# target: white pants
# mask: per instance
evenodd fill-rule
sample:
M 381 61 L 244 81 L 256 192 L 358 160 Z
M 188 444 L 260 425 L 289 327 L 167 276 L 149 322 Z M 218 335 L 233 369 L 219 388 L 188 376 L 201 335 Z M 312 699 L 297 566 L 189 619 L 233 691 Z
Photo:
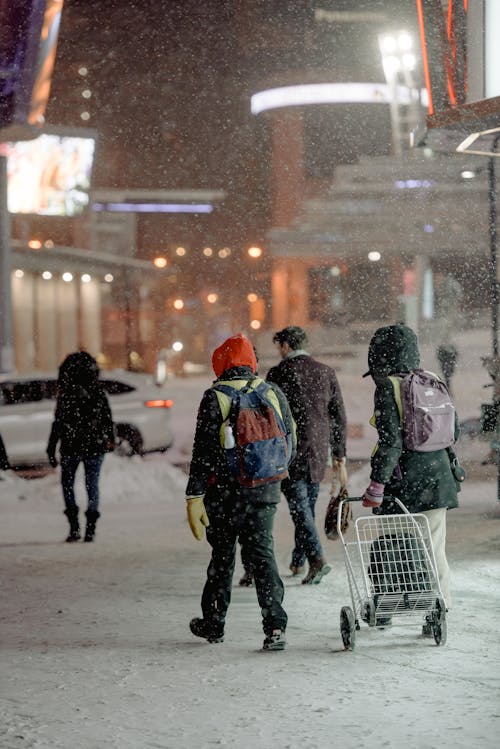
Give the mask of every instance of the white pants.
M 450 581 L 450 573 L 445 551 L 446 539 L 446 520 L 447 508 L 439 508 L 426 511 L 420 514 L 425 515 L 428 520 L 431 538 L 433 545 L 439 582 L 447 610 L 451 608 Z

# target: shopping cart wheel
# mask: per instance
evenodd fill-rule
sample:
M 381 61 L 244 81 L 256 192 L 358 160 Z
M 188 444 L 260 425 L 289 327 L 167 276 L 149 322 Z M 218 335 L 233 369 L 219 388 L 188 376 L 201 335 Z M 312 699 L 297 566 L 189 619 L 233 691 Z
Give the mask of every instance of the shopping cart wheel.
M 436 645 L 445 645 L 447 638 L 446 608 L 444 600 L 441 598 L 436 598 L 435 609 L 433 613 L 432 632 Z
M 375 612 L 376 610 L 374 601 L 370 600 L 364 603 L 363 612 L 363 621 L 370 626 L 375 626 L 376 619 Z
M 340 627 L 341 635 L 345 651 L 346 650 L 353 650 L 355 643 L 355 632 L 356 630 L 354 613 L 350 607 L 346 606 L 341 609 L 340 618 Z

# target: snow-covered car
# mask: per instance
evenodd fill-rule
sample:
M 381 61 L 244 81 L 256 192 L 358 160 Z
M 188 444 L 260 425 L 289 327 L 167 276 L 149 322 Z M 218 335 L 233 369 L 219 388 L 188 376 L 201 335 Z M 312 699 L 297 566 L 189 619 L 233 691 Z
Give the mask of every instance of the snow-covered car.
M 151 375 L 116 370 L 101 372 L 100 380 L 108 397 L 115 426 L 116 452 L 123 455 L 141 454 L 154 451 L 164 451 L 172 445 L 173 439 L 170 412 L 173 402 L 169 399 L 166 385 L 157 385 Z M 10 464 L 14 466 L 41 465 L 47 462 L 46 449 L 55 408 L 57 377 L 53 375 L 0 375 L 0 433 L 4 442 Z

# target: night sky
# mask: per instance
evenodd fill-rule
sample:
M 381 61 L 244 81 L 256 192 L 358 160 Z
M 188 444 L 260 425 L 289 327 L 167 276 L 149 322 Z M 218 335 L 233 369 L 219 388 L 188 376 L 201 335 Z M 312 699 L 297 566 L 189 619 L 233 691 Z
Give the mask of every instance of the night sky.
M 270 129 L 267 117 L 250 115 L 250 95 L 269 85 L 283 85 L 291 74 L 296 79 L 384 81 L 377 44 L 377 28 L 389 29 L 416 22 L 414 0 L 356 2 L 295 0 L 139 0 L 65 0 L 47 121 L 51 124 L 95 128 L 99 135 L 93 186 L 104 188 L 210 188 L 226 190 L 228 198 L 211 220 L 142 219 L 140 254 L 148 255 L 148 248 L 169 237 L 173 243 L 213 243 L 241 248 L 249 242 L 262 242 L 270 221 Z M 347 105 L 332 114 L 332 107 L 319 107 L 306 113 L 306 167 L 309 177 L 333 178 L 335 164 L 356 161 L 360 152 L 383 153 L 388 151 L 387 116 L 374 118 L 371 110 L 352 112 Z M 352 11 L 368 14 L 367 19 L 340 23 L 318 19 L 318 13 Z M 91 117 L 84 122 L 79 115 L 86 110 Z M 92 92 L 90 100 L 81 96 L 86 89 Z M 89 72 L 83 76 L 78 71 L 84 66 Z

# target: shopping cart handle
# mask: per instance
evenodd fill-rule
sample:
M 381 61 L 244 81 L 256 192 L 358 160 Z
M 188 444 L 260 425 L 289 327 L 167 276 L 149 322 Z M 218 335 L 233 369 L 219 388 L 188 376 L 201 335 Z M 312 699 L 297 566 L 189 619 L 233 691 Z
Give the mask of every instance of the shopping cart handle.
M 359 497 L 353 497 L 349 496 L 344 498 L 344 501 L 349 502 L 360 502 L 363 500 L 363 496 Z

